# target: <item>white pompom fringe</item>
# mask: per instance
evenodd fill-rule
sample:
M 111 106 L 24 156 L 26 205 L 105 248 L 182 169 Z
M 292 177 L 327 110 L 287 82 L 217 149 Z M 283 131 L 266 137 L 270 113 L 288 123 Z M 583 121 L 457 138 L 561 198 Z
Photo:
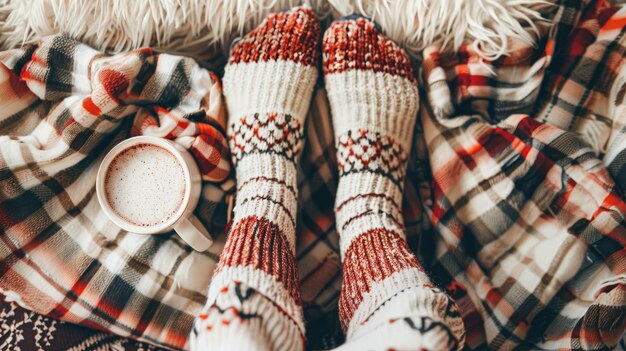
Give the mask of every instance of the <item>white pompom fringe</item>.
M 0 46 L 6 49 L 37 41 L 44 36 L 63 32 L 98 49 L 113 52 L 122 52 L 136 48 L 150 46 L 166 52 L 189 55 L 200 59 L 208 53 L 211 46 L 227 49 L 231 40 L 257 26 L 269 13 L 305 4 L 312 8 L 322 17 L 332 14 L 336 16 L 358 13 L 371 18 L 381 25 L 386 34 L 413 54 L 430 45 L 437 45 L 445 49 L 456 49 L 464 42 L 470 42 L 485 59 L 493 59 L 507 53 L 509 39 L 514 38 L 531 43 L 535 41 L 536 22 L 541 20 L 540 12 L 552 5 L 542 0 L 290 0 L 154 0 L 146 1 L 124 0 L 0 0 Z
M 345 15 L 356 13 L 369 17 L 381 26 L 385 34 L 402 46 L 411 54 L 415 54 L 430 46 L 437 46 L 444 50 L 456 51 L 463 43 L 469 43 L 479 55 L 488 60 L 492 60 L 507 54 L 511 39 L 534 45 L 539 34 L 536 23 L 545 21 L 541 14 L 555 7 L 551 2 L 543 0 L 341 0 L 329 0 L 340 14 Z
M 211 46 L 226 49 L 232 39 L 256 27 L 269 13 L 291 8 L 305 3 L 323 17 L 328 14 L 329 4 L 323 0 L 160 0 L 139 1 L 133 0 L 0 0 L 0 46 L 5 49 L 18 47 L 24 44 L 34 43 L 44 36 L 61 33 L 65 33 L 84 42 L 97 49 L 115 53 L 149 46 L 166 52 L 189 55 L 200 59 L 209 52 Z

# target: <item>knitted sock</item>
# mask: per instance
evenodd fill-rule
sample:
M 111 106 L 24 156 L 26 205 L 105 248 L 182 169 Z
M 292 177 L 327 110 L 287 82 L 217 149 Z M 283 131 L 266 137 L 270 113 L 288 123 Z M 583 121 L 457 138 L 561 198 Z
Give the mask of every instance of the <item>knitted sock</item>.
M 331 107 L 340 176 L 335 205 L 337 231 L 340 235 L 340 248 L 343 265 L 343 283 L 339 303 L 340 319 L 348 340 L 340 349 L 366 349 L 437 350 L 462 348 L 464 337 L 463 323 L 455 304 L 444 292 L 434 287 L 420 264 L 407 245 L 401 207 L 404 180 L 418 106 L 418 91 L 408 58 L 404 51 L 379 32 L 373 23 L 363 18 L 334 22 L 324 35 L 322 50 L 325 82 Z
M 295 350 L 304 349 L 304 329 L 295 255 L 295 240 L 297 193 L 295 158 L 301 150 L 303 138 L 303 127 L 317 76 L 318 44 L 320 28 L 314 13 L 306 9 L 297 9 L 292 11 L 271 15 L 255 30 L 246 36 L 233 47 L 223 80 L 225 95 L 231 123 L 229 127 L 230 146 L 235 164 L 238 190 L 232 227 L 209 289 L 209 298 L 204 312 L 197 320 L 193 344 L 199 350 Z

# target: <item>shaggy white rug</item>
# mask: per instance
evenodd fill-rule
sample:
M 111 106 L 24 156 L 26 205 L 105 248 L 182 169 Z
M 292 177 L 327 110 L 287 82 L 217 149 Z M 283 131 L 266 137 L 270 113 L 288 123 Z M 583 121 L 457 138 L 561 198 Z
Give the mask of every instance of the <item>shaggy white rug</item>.
M 201 59 L 208 56 L 214 47 L 227 51 L 230 41 L 255 27 L 270 12 L 302 5 L 310 6 L 323 18 L 354 14 L 360 14 L 374 19 L 390 37 L 414 55 L 428 45 L 436 45 L 446 50 L 455 50 L 463 43 L 470 43 L 485 59 L 494 59 L 506 53 L 511 39 L 534 43 L 537 36 L 537 24 L 552 7 L 550 1 L 534 0 L 161 0 L 0 0 L 0 47 L 5 49 L 36 41 L 43 36 L 64 32 L 100 50 L 119 52 L 141 47 L 150 46 L 166 52 L 183 54 Z

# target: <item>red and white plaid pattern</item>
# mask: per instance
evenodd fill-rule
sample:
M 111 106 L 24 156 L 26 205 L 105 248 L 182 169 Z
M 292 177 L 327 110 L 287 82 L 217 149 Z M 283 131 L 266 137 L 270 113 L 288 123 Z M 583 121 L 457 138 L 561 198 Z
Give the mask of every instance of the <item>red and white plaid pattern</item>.
M 416 125 L 403 196 L 403 212 L 408 242 L 436 283 L 446 288 L 461 309 L 467 331 L 466 346 L 476 349 L 485 348 L 601 348 L 603 343 L 611 347 L 624 332 L 626 307 L 623 199 L 626 187 L 626 149 L 623 124 L 623 94 L 624 10 L 601 1 L 558 1 L 548 15 L 554 23 L 539 26 L 543 37 L 536 48 L 521 45 L 509 57 L 492 63 L 482 62 L 467 49 L 444 58 L 445 65 L 424 59 L 421 68 L 432 72 L 420 79 L 423 125 Z M 305 143 L 299 167 L 299 198 L 297 258 L 310 349 L 334 346 L 342 341 L 337 311 L 341 279 L 338 240 L 334 225 L 333 206 L 338 176 L 330 114 L 324 89 L 316 90 L 305 128 Z M 2 113 L 14 116 L 0 121 L 1 134 L 27 135 L 49 110 L 53 102 L 37 100 L 26 88 L 3 90 Z M 220 186 L 207 183 L 198 212 L 214 231 L 225 224 L 227 209 Z M 44 240 L 59 225 L 83 234 L 93 229 L 97 218 L 82 214 L 94 208 L 80 204 L 63 221 L 33 222 Z M 157 251 L 160 244 L 181 249 L 178 241 L 147 238 L 141 250 L 128 250 L 124 277 L 147 267 L 136 263 L 146 261 L 146 253 Z M 199 294 L 193 297 L 197 307 L 206 300 L 205 290 L 224 238 L 218 235 L 213 254 L 201 255 L 203 267 L 196 276 Z M 48 193 L 46 210 L 53 210 L 61 199 L 73 199 L 76 188 L 63 179 L 46 183 L 59 195 Z M 0 170 L 2 205 L 24 192 L 4 168 Z M 2 281 L 10 271 L 25 269 L 23 252 L 2 260 Z M 99 241 L 106 250 L 117 250 L 134 236 L 123 233 L 115 240 Z M 101 320 L 102 305 L 75 322 Z M 25 207 L 41 219 L 43 204 L 38 200 Z M 107 284 L 88 291 L 95 299 L 104 298 Z M 18 56 L 5 61 L 10 68 L 23 65 Z M 45 299 L 49 291 L 23 289 Z M 32 173 L 40 176 L 42 165 L 30 163 Z M 172 283 L 171 275 L 161 274 L 163 287 Z M 479 208 L 464 206 L 463 201 L 475 202 L 482 197 Z M 80 300 L 88 296 L 85 289 L 69 298 Z M 129 311 L 136 306 L 129 302 L 117 303 Z M 60 253 L 51 248 L 48 257 L 62 257 Z M 68 273 L 49 273 L 58 281 Z M 11 79 L 5 77 L 3 87 L 11 86 Z M 433 180 L 430 166 L 439 170 Z M 166 261 L 175 266 L 181 264 L 170 258 Z M 522 196 L 524 186 L 532 196 Z M 14 284 L 14 290 L 30 286 Z M 95 149 L 91 154 L 98 156 L 103 152 Z M 118 333 L 118 327 L 104 327 Z M 437 53 L 433 47 L 424 54 Z M 440 171 L 448 166 L 449 175 Z M 70 260 L 64 267 L 75 267 Z M 41 193 L 31 192 L 34 199 Z
M 187 147 L 196 158 L 205 180 L 222 181 L 230 174 L 230 156 L 222 125 L 221 89 L 217 79 L 191 59 L 163 54 L 144 49 L 113 56 L 105 55 L 64 36 L 49 37 L 36 47 L 2 53 L 0 68 L 0 214 L 0 288 L 5 291 L 13 291 L 27 308 L 52 317 L 175 348 L 184 348 L 193 319 L 205 302 L 206 289 L 223 237 L 209 252 L 201 253 L 193 251 L 175 235 L 146 236 L 127 233 L 116 227 L 100 209 L 95 193 L 95 177 L 99 162 L 108 149 L 131 134 L 155 135 L 173 139 Z M 207 183 L 197 214 L 213 230 L 213 224 L 206 220 L 218 213 L 217 198 L 211 198 L 215 186 Z M 200 270 L 208 273 L 196 275 Z

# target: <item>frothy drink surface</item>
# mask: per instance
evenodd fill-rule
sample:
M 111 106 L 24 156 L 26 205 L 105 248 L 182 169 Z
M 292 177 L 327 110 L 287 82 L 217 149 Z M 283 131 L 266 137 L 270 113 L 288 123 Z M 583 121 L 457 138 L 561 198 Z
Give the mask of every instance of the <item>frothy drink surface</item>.
M 165 149 L 149 144 L 139 144 L 121 152 L 113 159 L 105 176 L 105 189 L 107 200 L 113 211 L 126 220 L 136 225 L 143 226 L 154 226 L 165 222 L 175 215 L 182 204 L 186 187 L 184 170 L 174 155 Z

